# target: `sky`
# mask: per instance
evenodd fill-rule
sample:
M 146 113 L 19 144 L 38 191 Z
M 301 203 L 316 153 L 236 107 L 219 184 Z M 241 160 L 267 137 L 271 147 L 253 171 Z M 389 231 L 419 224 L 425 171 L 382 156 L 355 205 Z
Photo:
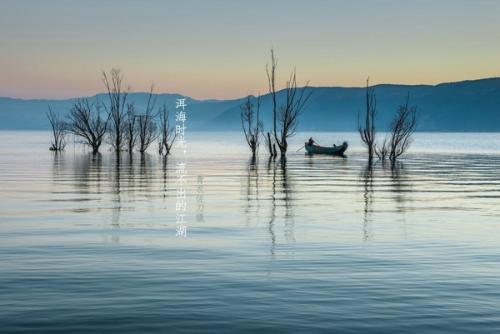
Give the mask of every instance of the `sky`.
M 267 92 L 265 68 L 269 60 L 269 51 L 273 47 L 278 58 L 278 85 L 283 86 L 290 71 L 296 67 L 299 84 L 308 83 L 313 86 L 363 86 L 368 75 L 372 83 L 428 84 L 500 76 L 500 1 L 492 0 L 363 0 L 345 1 L 337 0 L 225 0 L 180 0 L 176 1 L 140 0 L 0 0 L 0 96 L 27 98 L 64 98 L 90 95 L 104 91 L 100 72 L 115 67 L 121 69 L 132 91 L 147 91 L 152 81 L 157 92 L 174 92 L 201 99 L 211 98 L 226 99 Z

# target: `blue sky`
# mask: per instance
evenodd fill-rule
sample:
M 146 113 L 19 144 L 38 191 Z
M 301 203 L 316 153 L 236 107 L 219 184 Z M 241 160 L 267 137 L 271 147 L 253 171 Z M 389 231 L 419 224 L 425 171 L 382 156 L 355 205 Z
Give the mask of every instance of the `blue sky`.
M 60 98 L 92 94 L 102 90 L 99 71 L 113 67 L 121 67 L 132 90 L 146 90 L 153 80 L 159 92 L 178 92 L 199 98 L 230 98 L 266 90 L 265 66 L 268 61 L 270 48 L 274 47 L 278 56 L 281 84 L 289 70 L 296 66 L 300 83 L 307 81 L 316 86 L 360 86 L 369 75 L 374 83 L 434 83 L 495 76 L 500 75 L 500 1 L 475 0 L 405 1 L 386 0 L 360 1 L 167 1 L 95 0 L 79 1 L 48 0 L 44 1 L 2 0 L 0 4 L 0 96 Z

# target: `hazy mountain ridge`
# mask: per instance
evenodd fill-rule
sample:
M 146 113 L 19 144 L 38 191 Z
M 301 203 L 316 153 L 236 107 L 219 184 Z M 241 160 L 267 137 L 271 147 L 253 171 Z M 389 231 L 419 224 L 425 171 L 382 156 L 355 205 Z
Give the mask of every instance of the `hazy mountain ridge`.
M 488 79 L 471 80 L 433 85 L 409 85 L 387 84 L 376 85 L 377 107 L 377 122 L 380 129 L 386 128 L 398 105 L 404 103 L 408 94 L 410 94 L 410 103 L 418 106 L 419 131 L 500 131 L 500 78 L 486 78 Z M 312 96 L 300 120 L 299 130 L 322 130 L 351 131 L 356 129 L 358 113 L 363 113 L 365 88 L 361 87 L 311 87 Z M 45 129 L 49 127 L 45 115 L 48 104 L 57 112 L 67 112 L 76 99 L 52 100 L 36 99 L 28 100 L 0 97 L 0 129 Z M 229 100 L 198 100 L 187 97 L 188 127 L 192 130 L 240 130 L 240 106 L 246 97 Z M 264 95 L 262 99 L 261 114 L 267 130 L 271 127 L 271 101 L 269 95 Z M 175 108 L 175 101 L 181 94 L 156 94 L 157 107 L 165 103 L 172 112 Z M 147 103 L 147 93 L 130 93 L 128 102 L 135 102 L 139 113 Z M 99 94 L 89 99 L 106 102 L 106 94 Z M 283 98 L 283 90 L 278 95 Z

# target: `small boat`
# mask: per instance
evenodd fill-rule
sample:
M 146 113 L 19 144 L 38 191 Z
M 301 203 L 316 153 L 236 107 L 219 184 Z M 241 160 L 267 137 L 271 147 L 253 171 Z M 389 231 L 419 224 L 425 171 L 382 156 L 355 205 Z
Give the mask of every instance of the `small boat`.
M 338 146 L 327 147 L 316 145 L 311 145 L 306 142 L 305 144 L 305 148 L 308 154 L 322 154 L 335 155 L 342 156 L 347 149 L 348 145 L 346 141 L 342 145 Z

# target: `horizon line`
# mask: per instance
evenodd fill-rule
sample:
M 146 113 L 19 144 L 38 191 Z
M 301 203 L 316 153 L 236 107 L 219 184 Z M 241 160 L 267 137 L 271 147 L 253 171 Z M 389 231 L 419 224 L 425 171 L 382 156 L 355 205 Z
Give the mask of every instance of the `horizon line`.
M 449 84 L 453 84 L 477 81 L 500 79 L 500 75 L 496 76 L 491 76 L 472 79 L 466 79 L 455 81 L 444 81 L 436 83 L 417 83 L 413 84 L 405 83 L 393 83 L 389 82 L 370 85 L 370 87 L 389 86 L 401 86 L 414 87 L 421 86 L 434 87 Z M 39 97 L 29 98 L 10 96 L 0 96 L 0 98 L 17 100 L 28 101 L 45 100 L 62 101 L 83 98 L 90 98 L 98 96 L 98 95 L 107 94 L 104 90 L 100 92 L 97 92 L 91 95 L 84 95 L 60 98 Z M 236 97 L 226 98 L 198 98 L 178 92 L 153 92 L 153 95 L 177 95 L 194 100 L 202 102 L 207 101 L 223 101 L 236 100 L 250 96 L 256 96 L 253 94 L 248 94 Z M 358 89 L 364 88 L 367 86 L 349 86 L 307 86 L 309 88 L 319 89 L 324 88 Z M 150 94 L 146 91 L 129 91 L 128 94 Z M 282 91 L 286 88 L 278 89 L 278 92 Z M 269 94 L 266 90 L 266 93 L 261 95 L 262 96 Z M 306 86 L 301 86 L 297 88 L 305 88 Z

